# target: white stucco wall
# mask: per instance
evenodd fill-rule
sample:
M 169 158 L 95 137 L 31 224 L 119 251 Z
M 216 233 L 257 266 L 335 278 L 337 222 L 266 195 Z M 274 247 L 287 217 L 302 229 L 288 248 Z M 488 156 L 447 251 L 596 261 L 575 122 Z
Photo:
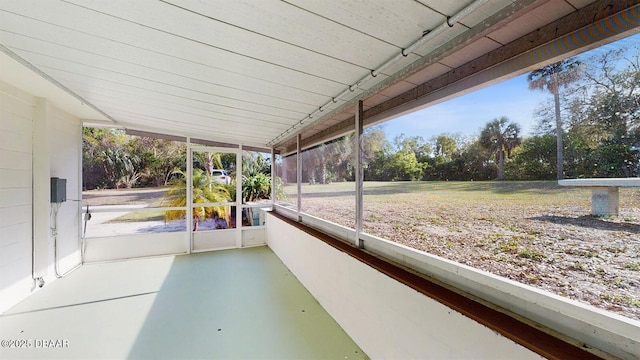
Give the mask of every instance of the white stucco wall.
M 328 312 L 372 359 L 422 359 L 426 358 L 443 359 L 541 359 L 539 355 L 494 332 L 490 329 L 395 280 L 272 216 L 267 215 L 267 244 Z
M 50 177 L 67 178 L 67 198 L 79 200 L 81 195 L 81 152 L 82 126 L 80 120 L 58 109 L 45 99 L 34 97 L 4 82 L 0 82 L 0 312 L 3 312 L 37 290 L 32 279 L 32 264 L 34 264 L 35 277 L 43 277 L 46 283 L 56 280 L 54 264 L 54 244 L 51 228 L 53 223 L 50 200 Z M 80 263 L 80 202 L 68 201 L 60 205 L 57 219 L 58 235 L 59 272 L 63 273 Z

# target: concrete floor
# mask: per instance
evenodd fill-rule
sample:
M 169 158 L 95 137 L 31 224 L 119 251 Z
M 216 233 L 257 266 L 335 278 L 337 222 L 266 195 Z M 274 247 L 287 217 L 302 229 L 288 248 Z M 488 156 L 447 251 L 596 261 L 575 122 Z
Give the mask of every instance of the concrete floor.
M 0 359 L 27 358 L 57 358 L 72 359 L 113 358 L 184 359 L 192 358 L 223 359 L 367 359 L 362 351 L 267 247 L 253 248 L 85 265 L 64 278 L 47 285 L 43 289 L 0 316 L 0 340 L 19 340 L 25 348 L 0 348 Z

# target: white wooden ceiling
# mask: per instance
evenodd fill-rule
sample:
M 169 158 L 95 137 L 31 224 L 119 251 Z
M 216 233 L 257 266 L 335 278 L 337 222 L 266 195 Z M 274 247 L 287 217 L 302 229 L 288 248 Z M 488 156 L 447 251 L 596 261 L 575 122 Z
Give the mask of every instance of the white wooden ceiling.
M 352 109 L 340 107 L 350 100 L 363 98 L 367 107 L 381 103 L 408 89 L 464 64 L 587 5 L 591 0 L 449 0 L 219 0 L 215 1 L 175 0 L 94 0 L 34 1 L 0 0 L 0 45 L 3 53 L 1 79 L 8 79 L 11 60 L 26 65 L 71 93 L 74 104 L 83 103 L 93 111 L 93 116 L 72 109 L 89 123 L 112 122 L 114 126 L 254 146 L 267 147 L 289 139 L 302 130 L 317 132 L 353 114 Z M 363 83 L 356 84 L 422 37 L 424 43 Z M 437 60 L 424 63 L 418 71 L 407 72 L 406 67 L 439 51 Z M 479 25 L 486 30 L 477 36 L 470 34 L 468 43 L 452 44 L 452 39 L 467 32 L 478 31 Z M 394 80 L 374 93 L 366 91 L 390 78 Z M 469 7 L 474 9 L 459 18 L 455 15 Z

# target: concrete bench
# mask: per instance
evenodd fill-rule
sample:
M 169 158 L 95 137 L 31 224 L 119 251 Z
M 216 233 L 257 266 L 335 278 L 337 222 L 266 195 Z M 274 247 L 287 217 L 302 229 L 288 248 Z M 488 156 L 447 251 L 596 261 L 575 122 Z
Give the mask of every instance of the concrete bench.
M 598 216 L 617 216 L 619 211 L 619 187 L 640 187 L 640 178 L 587 178 L 585 179 L 575 179 L 559 180 L 558 184 L 562 186 L 587 187 L 591 188 L 592 194 L 592 214 Z

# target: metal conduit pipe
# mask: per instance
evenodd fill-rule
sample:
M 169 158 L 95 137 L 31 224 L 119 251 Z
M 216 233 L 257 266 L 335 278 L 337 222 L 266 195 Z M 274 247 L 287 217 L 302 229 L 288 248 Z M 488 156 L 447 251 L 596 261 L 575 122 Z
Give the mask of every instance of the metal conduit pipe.
M 461 19 L 481 6 L 488 2 L 488 0 L 477 0 L 472 3 L 454 15 L 446 18 L 446 20 L 434 29 L 425 33 L 416 41 L 396 55 L 379 66 L 364 77 L 348 87 L 336 96 L 303 119 L 298 122 L 269 142 L 267 145 L 271 146 L 284 137 L 290 132 L 303 125 L 313 118 L 319 113 L 324 111 L 344 96 L 354 91 L 365 83 L 378 76 L 383 71 L 390 66 L 394 64 L 421 46 L 426 42 L 437 35 L 452 27 Z
M 446 21 L 434 29 L 424 35 L 410 46 L 403 50 L 397 55 L 390 59 L 375 70 L 372 71 L 371 74 L 361 80 L 361 82 L 365 82 L 376 76 L 385 69 L 398 61 L 421 46 L 432 37 L 437 35 L 452 27 L 461 19 L 487 2 L 489 0 L 477 0 L 453 16 L 447 17 Z
M 81 261 L 76 265 L 67 271 L 62 274 L 59 270 L 58 243 L 58 215 L 60 204 L 51 204 L 52 209 L 51 210 L 53 214 L 53 224 L 50 229 L 53 237 L 54 253 L 54 273 L 57 278 L 62 278 L 81 266 L 85 260 L 82 256 L 82 248 L 81 251 Z M 81 243 L 81 247 L 83 246 Z

